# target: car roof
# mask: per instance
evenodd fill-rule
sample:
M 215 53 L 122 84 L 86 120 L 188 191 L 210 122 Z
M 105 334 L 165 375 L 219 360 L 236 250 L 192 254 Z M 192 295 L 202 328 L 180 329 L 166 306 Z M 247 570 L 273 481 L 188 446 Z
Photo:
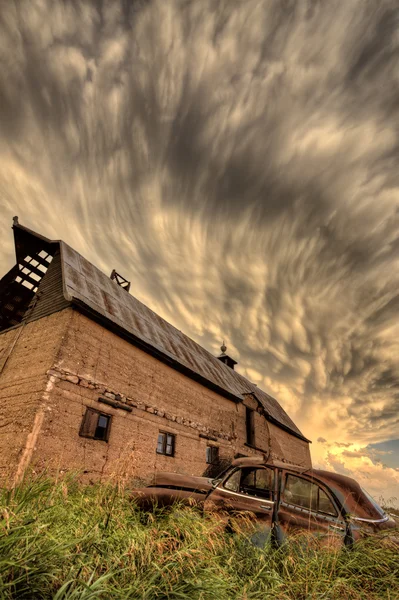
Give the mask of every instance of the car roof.
M 276 467 L 280 468 L 293 470 L 300 473 L 306 472 L 310 468 L 283 461 L 267 458 L 263 456 L 259 455 L 250 456 L 242 457 L 236 459 L 232 461 L 232 466 L 237 467 L 265 466 L 272 467 Z

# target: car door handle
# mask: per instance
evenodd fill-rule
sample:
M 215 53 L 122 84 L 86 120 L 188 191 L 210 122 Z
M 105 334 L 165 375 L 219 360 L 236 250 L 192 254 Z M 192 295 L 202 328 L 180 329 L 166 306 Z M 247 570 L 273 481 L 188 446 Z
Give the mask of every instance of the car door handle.
M 260 508 L 266 510 L 270 511 L 272 508 L 272 506 L 266 505 L 260 505 Z

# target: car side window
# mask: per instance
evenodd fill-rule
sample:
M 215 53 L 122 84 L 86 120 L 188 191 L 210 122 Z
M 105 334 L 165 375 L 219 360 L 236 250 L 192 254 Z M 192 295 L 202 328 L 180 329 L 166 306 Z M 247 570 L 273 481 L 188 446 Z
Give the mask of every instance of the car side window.
M 253 496 L 262 498 L 272 500 L 274 476 L 274 470 L 267 468 L 243 468 L 240 486 L 240 492 Z
M 235 470 L 224 482 L 223 487 L 228 490 L 241 493 L 250 496 L 257 497 L 269 500 L 273 500 L 274 470 L 267 468 L 254 468 L 250 467 Z
M 318 494 L 318 511 L 321 512 L 325 513 L 329 515 L 336 516 L 336 512 L 335 508 L 325 492 L 320 488 L 319 487 Z
M 289 474 L 286 477 L 286 481 L 284 493 L 284 499 L 288 502 L 309 509 L 316 509 L 317 487 L 309 481 Z
M 241 471 L 242 470 L 238 469 L 232 473 L 228 479 L 224 482 L 223 487 L 231 491 L 238 492 L 239 490 L 240 481 L 241 475 Z
M 284 500 L 289 503 L 314 511 L 330 515 L 336 516 L 336 511 L 334 506 L 328 496 L 318 485 L 307 480 L 287 473 L 284 492 Z

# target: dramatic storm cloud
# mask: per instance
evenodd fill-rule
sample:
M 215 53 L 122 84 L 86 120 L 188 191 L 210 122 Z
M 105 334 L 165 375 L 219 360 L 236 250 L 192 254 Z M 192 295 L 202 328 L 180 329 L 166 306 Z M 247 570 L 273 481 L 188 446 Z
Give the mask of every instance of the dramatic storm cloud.
M 367 487 L 399 498 L 399 445 L 393 445 L 388 467 L 373 446 L 399 438 L 399 168 L 399 9 L 396 1 L 288 0 L 179 0 L 79 2 L 24 0 L 2 3 L 0 14 L 0 178 L 1 273 L 13 265 L 11 217 L 18 213 L 21 223 L 52 238 L 62 238 L 106 272 L 115 268 L 132 282 L 131 292 L 215 354 L 224 339 L 242 374 L 275 395 L 313 444 L 315 462 L 369 481 Z

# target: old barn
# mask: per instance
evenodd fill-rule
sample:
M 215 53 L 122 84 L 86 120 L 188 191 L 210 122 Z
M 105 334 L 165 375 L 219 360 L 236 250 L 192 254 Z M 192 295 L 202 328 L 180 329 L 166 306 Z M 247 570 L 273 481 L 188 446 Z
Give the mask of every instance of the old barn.
M 237 455 L 265 454 L 271 459 L 310 467 L 309 443 L 276 400 L 238 373 L 224 346 L 220 356 L 213 355 L 155 313 L 129 293 L 130 283 L 114 272 L 108 277 L 63 241 L 50 240 L 24 227 L 14 218 L 16 265 L 0 280 L 0 476 L 3 481 L 17 481 L 28 468 L 58 472 L 79 470 L 89 482 L 122 474 L 143 479 L 160 470 L 198 475 L 217 471 Z

